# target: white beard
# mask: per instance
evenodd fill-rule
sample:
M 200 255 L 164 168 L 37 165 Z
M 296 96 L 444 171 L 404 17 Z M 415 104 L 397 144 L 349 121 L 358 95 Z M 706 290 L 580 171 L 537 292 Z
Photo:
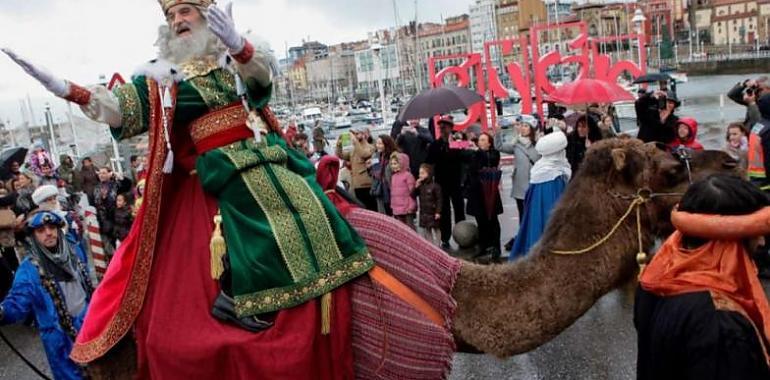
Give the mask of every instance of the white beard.
M 190 31 L 190 35 L 180 37 L 167 25 L 162 25 L 159 29 L 159 34 L 155 45 L 159 48 L 159 57 L 174 64 L 180 64 L 194 59 L 198 59 L 212 56 L 217 58 L 224 53 L 226 49 L 219 39 L 207 27 L 205 21 Z

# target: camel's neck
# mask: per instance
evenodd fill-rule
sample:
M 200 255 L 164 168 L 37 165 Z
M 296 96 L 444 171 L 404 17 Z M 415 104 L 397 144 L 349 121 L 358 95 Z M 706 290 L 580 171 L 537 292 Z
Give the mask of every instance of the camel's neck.
M 621 215 L 590 216 L 591 223 L 580 222 L 587 219 L 583 207 L 572 204 L 569 208 L 561 207 L 556 210 L 541 243 L 525 258 L 516 263 L 497 266 L 463 265 L 453 292 L 458 304 L 454 320 L 454 333 L 459 340 L 487 353 L 503 356 L 526 352 L 547 342 L 569 326 L 582 315 L 601 297 L 630 276 L 634 268 L 635 255 L 638 250 L 635 217 L 630 218 L 607 243 L 592 251 L 581 255 L 567 256 L 555 255 L 552 251 L 584 248 L 604 236 Z

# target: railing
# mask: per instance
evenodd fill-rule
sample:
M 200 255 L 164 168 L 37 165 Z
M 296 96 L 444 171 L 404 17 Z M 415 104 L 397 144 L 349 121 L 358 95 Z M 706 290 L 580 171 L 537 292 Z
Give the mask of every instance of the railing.
M 704 56 L 699 56 L 687 57 L 679 60 L 680 63 L 710 62 L 718 62 L 740 60 L 745 60 L 766 58 L 770 58 L 770 51 L 764 50 L 760 51 L 738 53 L 726 54 L 708 54 Z

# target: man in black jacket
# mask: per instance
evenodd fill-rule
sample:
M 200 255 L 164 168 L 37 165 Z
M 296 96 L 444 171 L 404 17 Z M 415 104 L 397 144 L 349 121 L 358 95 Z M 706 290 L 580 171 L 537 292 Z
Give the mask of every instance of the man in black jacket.
M 678 121 L 678 117 L 674 113 L 681 103 L 673 92 L 667 92 L 657 91 L 653 93 L 646 93 L 638 98 L 635 105 L 637 120 L 639 127 L 637 138 L 645 142 L 657 142 L 665 144 L 669 144 L 675 139 Z
M 761 114 L 757 102 L 763 93 L 764 89 L 763 85 L 764 85 L 767 78 L 761 78 L 758 80 L 746 80 L 737 84 L 728 92 L 727 96 L 736 103 L 746 107 L 746 115 L 744 121 L 744 127 L 749 131 L 761 118 Z
M 452 233 L 452 208 L 454 208 L 454 217 L 455 223 L 465 220 L 464 203 L 462 193 L 461 178 L 462 150 L 450 148 L 451 135 L 454 125 L 451 116 L 443 116 L 438 123 L 440 128 L 440 138 L 430 145 L 426 162 L 434 167 L 435 180 L 442 187 L 442 201 L 440 223 L 441 231 L 442 249 L 450 249 L 449 243 Z
M 419 175 L 419 168 L 426 160 L 429 146 L 433 141 L 432 135 L 428 129 L 420 126 L 419 120 L 410 120 L 408 125 L 403 126 L 400 133 L 395 140 L 396 144 L 400 151 L 408 155 L 410 159 L 410 171 L 416 179 Z

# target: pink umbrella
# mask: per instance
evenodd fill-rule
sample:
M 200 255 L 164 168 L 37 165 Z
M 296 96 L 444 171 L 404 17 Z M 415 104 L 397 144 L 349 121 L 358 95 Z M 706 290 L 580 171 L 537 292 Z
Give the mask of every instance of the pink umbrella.
M 611 103 L 623 101 L 631 101 L 635 100 L 632 94 L 620 86 L 614 83 L 593 79 L 581 79 L 561 86 L 545 97 L 546 101 L 564 104 L 573 106 L 582 105 L 589 105 L 593 103 Z

